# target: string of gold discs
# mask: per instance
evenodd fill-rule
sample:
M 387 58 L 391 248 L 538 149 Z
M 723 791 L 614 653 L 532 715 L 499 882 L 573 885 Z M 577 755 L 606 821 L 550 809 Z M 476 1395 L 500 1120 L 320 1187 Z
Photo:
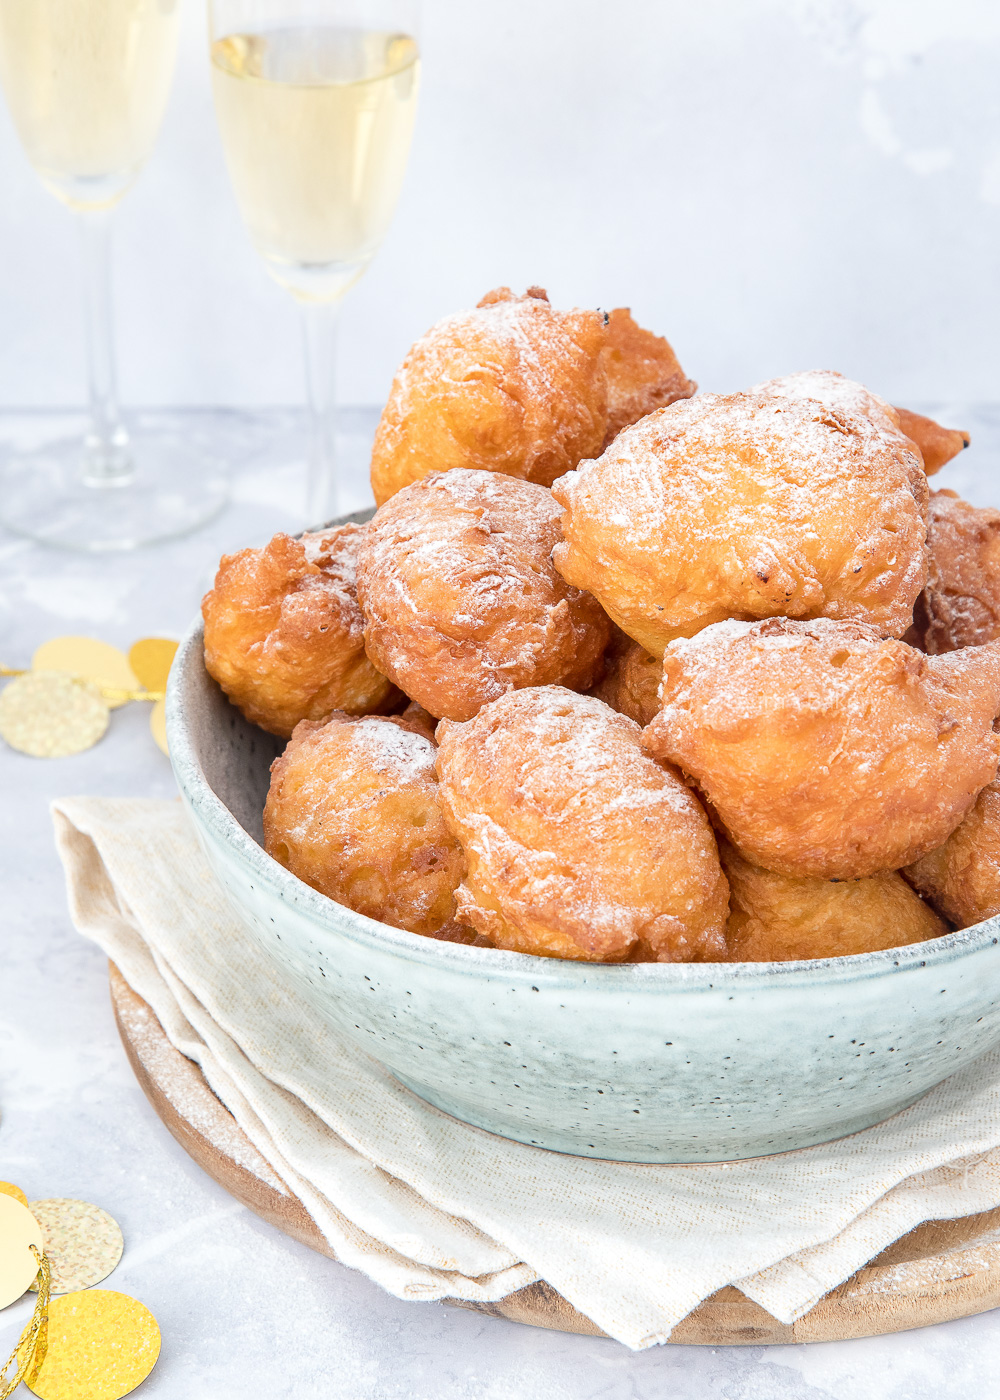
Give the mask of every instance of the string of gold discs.
M 149 637 L 136 642 L 127 654 L 96 638 L 62 635 L 39 646 L 28 669 L 0 665 L 0 677 L 11 677 L 0 693 L 0 736 L 13 748 L 32 757 L 53 758 L 77 754 L 95 745 L 107 731 L 111 711 L 132 702 L 151 702 L 150 731 L 157 745 L 166 753 L 164 705 L 166 680 L 178 643 L 165 638 Z
M 94 1287 L 106 1279 L 121 1260 L 124 1242 L 119 1225 L 106 1211 L 86 1201 L 64 1198 L 45 1198 L 29 1202 L 24 1192 L 11 1182 L 0 1181 L 0 1310 L 26 1296 L 25 1288 L 38 1290 L 32 1315 L 6 1362 L 0 1364 L 0 1400 L 8 1400 L 22 1383 L 40 1400 L 123 1400 L 150 1374 L 160 1351 L 160 1330 L 154 1317 L 141 1302 L 116 1290 Z

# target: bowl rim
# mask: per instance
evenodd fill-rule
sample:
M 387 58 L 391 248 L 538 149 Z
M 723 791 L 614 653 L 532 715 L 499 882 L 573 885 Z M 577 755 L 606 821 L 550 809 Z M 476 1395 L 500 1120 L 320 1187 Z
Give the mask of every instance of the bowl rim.
M 447 965 L 450 972 L 482 979 L 512 981 L 534 991 L 594 990 L 598 986 L 617 993 L 647 994 L 662 991 L 718 991 L 737 986 L 763 990 L 780 986 L 842 984 L 925 968 L 943 968 L 1000 941 L 1000 915 L 966 928 L 917 944 L 832 958 L 774 962 L 605 964 L 553 958 L 447 942 L 406 931 L 359 914 L 313 889 L 278 863 L 247 833 L 209 784 L 197 754 L 185 705 L 184 691 L 193 667 L 204 668 L 203 625 L 200 617 L 193 622 L 179 646 L 169 675 L 166 698 L 166 723 L 170 761 L 183 798 L 211 838 L 234 854 L 252 878 L 276 898 L 294 905 L 314 927 L 315 936 L 332 955 L 336 940 L 344 938 L 428 965 Z

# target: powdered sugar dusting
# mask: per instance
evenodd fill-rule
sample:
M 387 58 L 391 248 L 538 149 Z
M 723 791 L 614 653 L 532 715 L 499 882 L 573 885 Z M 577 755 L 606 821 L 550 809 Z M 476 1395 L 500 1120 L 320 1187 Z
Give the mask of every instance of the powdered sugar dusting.
M 708 823 L 695 798 L 675 774 L 643 755 L 638 726 L 597 699 L 554 686 L 517 691 L 484 708 L 471 723 L 439 725 L 439 771 L 442 811 L 466 851 L 470 872 L 458 904 L 463 917 L 503 940 L 509 921 L 527 941 L 523 950 L 545 951 L 561 940 L 562 956 L 574 956 L 572 945 L 599 959 L 623 957 L 643 938 L 651 938 L 642 955 L 655 958 L 669 942 L 674 957 L 697 957 L 701 939 L 718 940 L 725 917 L 725 887 Z
M 565 507 L 563 544 L 554 551 L 558 568 L 573 582 L 594 592 L 616 621 L 650 651 L 660 652 L 666 641 L 723 618 L 786 615 L 868 619 L 889 632 L 904 632 L 925 576 L 923 502 L 928 488 L 917 455 L 899 431 L 856 409 L 861 388 L 830 375 L 842 402 L 756 391 L 723 396 L 710 394 L 674 403 L 622 432 L 600 458 L 586 463 L 554 484 L 553 495 Z
M 559 511 L 546 487 L 496 473 L 457 469 L 429 476 L 398 493 L 378 511 L 361 552 L 358 577 L 359 594 L 366 621 L 366 646 L 375 665 L 432 714 L 466 718 L 510 688 L 551 681 L 590 685 L 608 637 L 608 622 L 593 599 L 563 581 L 552 565 L 551 552 L 559 537 Z
M 601 449 L 608 423 L 607 378 L 601 354 L 608 340 L 603 314 L 594 310 L 555 311 L 537 288 L 522 298 L 503 288 L 486 296 L 477 308 L 444 318 L 414 344 L 394 380 L 373 444 L 371 479 L 376 501 L 382 504 L 401 488 L 437 469 L 472 468 L 505 473 L 546 485 L 584 457 Z
M 929 658 L 899 640 L 884 640 L 870 627 L 818 619 L 803 622 L 774 618 L 752 624 L 729 621 L 706 628 L 694 638 L 674 642 L 665 650 L 660 712 L 642 734 L 648 751 L 680 765 L 708 798 L 736 846 L 756 864 L 781 874 L 829 879 L 855 879 L 900 868 L 948 838 L 979 792 L 996 775 L 1000 740 L 992 725 L 1000 707 L 1000 643 Z
M 753 720 L 770 701 L 765 679 L 788 653 L 803 660 L 796 686 L 778 686 L 777 705 L 790 712 L 832 713 L 854 682 L 854 674 L 841 663 L 836 667 L 819 664 L 834 653 L 857 656 L 876 655 L 885 644 L 878 630 L 860 623 L 842 623 L 823 618 L 799 621 L 777 618 L 754 622 L 728 620 L 708 626 L 693 637 L 672 642 L 664 654 L 664 679 L 660 689 L 661 704 L 686 703 L 682 696 L 694 696 L 704 686 L 708 698 L 702 723 L 723 729 L 742 720 Z
M 402 786 L 417 782 L 434 781 L 435 745 L 431 740 L 411 729 L 395 717 L 366 716 L 342 721 L 350 725 L 351 745 L 357 750 L 358 760 L 364 767 L 384 775 L 395 786 Z
M 304 534 L 299 537 L 307 562 L 320 570 L 323 589 L 337 596 L 346 610 L 357 611 L 356 576 L 358 552 L 367 532 L 368 526 L 349 522 L 330 530 Z
M 419 341 L 422 375 L 439 375 L 446 382 L 461 383 L 496 370 L 495 357 L 488 352 L 491 345 L 505 345 L 516 360 L 522 381 L 525 400 L 544 402 L 552 396 L 556 382 L 554 375 L 564 357 L 574 351 L 565 326 L 565 314 L 554 310 L 546 300 L 528 296 L 487 302 L 473 309 L 448 315 L 435 324 Z M 461 380 L 454 379 L 455 346 L 483 349 L 488 357 L 478 363 L 468 357 L 461 362 Z M 405 388 L 407 367 L 404 363 L 400 383 Z
M 290 1195 L 287 1187 L 241 1130 L 230 1112 L 210 1090 L 198 1068 L 169 1042 L 159 1021 L 150 1006 L 113 974 L 112 994 L 125 1039 L 154 1084 L 182 1119 L 219 1153 L 283 1196 Z
M 895 412 L 887 402 L 860 383 L 846 378 L 835 370 L 811 370 L 799 372 L 765 381 L 751 387 L 745 392 L 789 399 L 811 400 L 845 411 L 850 414 L 868 417 L 887 433 L 899 433 Z

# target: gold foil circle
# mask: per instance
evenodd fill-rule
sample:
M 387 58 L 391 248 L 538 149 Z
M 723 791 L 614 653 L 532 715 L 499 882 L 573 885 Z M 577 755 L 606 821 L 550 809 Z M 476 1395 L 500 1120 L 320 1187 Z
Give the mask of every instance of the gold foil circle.
M 165 701 L 161 698 L 153 705 L 150 715 L 150 730 L 154 740 L 163 753 L 169 755 L 167 740 L 165 716 Z
M 131 648 L 128 654 L 128 663 L 140 683 L 149 691 L 160 692 L 165 690 L 169 671 L 179 644 L 173 640 L 157 637 L 149 637 L 138 640 Z
M 28 1289 L 38 1272 L 38 1264 L 29 1247 L 34 1244 L 39 1252 L 43 1252 L 43 1233 L 40 1225 L 26 1205 L 8 1194 L 0 1194 L 0 1310 L 21 1298 Z
M 24 1192 L 17 1186 L 11 1182 L 0 1181 L 0 1194 L 6 1195 L 11 1197 L 27 1207 L 28 1201 Z
M 67 756 L 89 749 L 103 737 L 109 722 L 109 707 L 96 686 L 88 682 L 77 681 L 63 672 L 39 670 L 27 673 L 10 681 L 0 693 L 0 736 L 13 748 L 34 757 L 51 758 Z
M 32 671 L 61 671 L 93 683 L 103 690 L 130 692 L 138 689 L 138 681 L 123 652 L 108 643 L 86 636 L 67 635 L 51 639 L 37 649 L 32 659 Z M 112 709 L 127 703 L 127 697 L 112 696 L 106 700 Z
M 159 1354 L 161 1339 L 156 1320 L 144 1305 L 126 1295 L 111 1290 L 91 1289 L 54 1298 L 49 1306 L 48 1323 L 39 1341 L 35 1362 L 24 1383 L 41 1400 L 119 1400 L 137 1387 L 151 1372 Z
M 88 1288 L 106 1278 L 120 1262 L 124 1245 L 121 1229 L 113 1218 L 101 1208 L 83 1201 L 63 1198 L 51 1198 L 31 1201 L 29 1209 L 42 1227 L 45 1252 L 49 1257 L 52 1293 L 67 1293 Z

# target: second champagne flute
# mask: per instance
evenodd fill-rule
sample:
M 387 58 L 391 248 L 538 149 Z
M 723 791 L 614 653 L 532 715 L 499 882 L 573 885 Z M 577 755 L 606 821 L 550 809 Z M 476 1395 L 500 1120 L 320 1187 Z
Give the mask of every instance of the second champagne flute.
M 179 0 L 0 0 L 0 82 L 24 150 L 45 186 L 76 213 L 83 232 L 90 420 L 84 437 L 48 440 L 32 451 L 4 453 L 0 469 L 0 521 L 18 533 L 54 546 L 87 551 L 124 550 L 191 531 L 220 511 L 228 495 L 227 469 L 209 432 L 195 430 L 189 414 L 166 411 L 128 431 L 117 401 L 111 298 L 109 219 L 148 158 L 161 124 L 173 75 L 179 19 Z
M 336 318 L 341 298 L 362 274 L 385 236 L 398 198 L 410 146 L 419 83 L 418 0 L 209 0 L 212 75 L 217 115 L 233 187 L 250 236 L 271 274 L 302 304 L 311 420 L 305 523 L 317 525 L 334 513 Z

